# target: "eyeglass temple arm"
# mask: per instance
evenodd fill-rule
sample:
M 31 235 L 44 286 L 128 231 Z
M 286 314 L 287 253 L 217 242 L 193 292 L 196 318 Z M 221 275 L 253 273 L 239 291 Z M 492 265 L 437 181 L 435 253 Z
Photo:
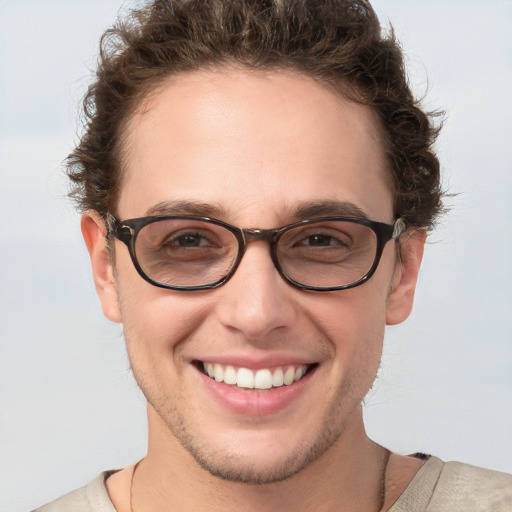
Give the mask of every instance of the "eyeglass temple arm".
M 400 235 L 404 233 L 407 228 L 406 224 L 402 218 L 398 218 L 394 223 L 393 228 L 392 238 L 395 239 L 399 237 Z
M 130 226 L 124 225 L 115 217 L 111 213 L 107 212 L 105 219 L 107 230 L 107 238 L 113 236 L 121 241 L 126 244 L 129 244 L 132 237 L 135 231 Z

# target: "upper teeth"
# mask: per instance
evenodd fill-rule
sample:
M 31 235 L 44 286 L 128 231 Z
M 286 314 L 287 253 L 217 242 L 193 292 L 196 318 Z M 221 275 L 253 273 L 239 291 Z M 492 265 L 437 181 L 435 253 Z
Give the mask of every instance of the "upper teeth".
M 230 365 L 225 366 L 217 363 L 203 363 L 204 371 L 212 378 L 219 382 L 223 382 L 230 385 L 235 385 L 242 388 L 261 389 L 269 389 L 273 387 L 280 387 L 284 385 L 289 385 L 297 381 L 303 377 L 307 370 L 307 365 L 293 365 L 271 369 L 261 369 L 254 371 L 247 368 L 236 368 Z

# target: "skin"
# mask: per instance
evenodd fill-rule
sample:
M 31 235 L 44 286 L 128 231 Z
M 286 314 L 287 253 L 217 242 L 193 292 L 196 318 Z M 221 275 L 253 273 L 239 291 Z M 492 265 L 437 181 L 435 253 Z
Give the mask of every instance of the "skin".
M 425 235 L 408 233 L 401 238 L 402 264 L 397 264 L 396 243 L 387 243 L 375 276 L 364 285 L 344 291 L 324 293 L 307 292 L 291 287 L 276 273 L 265 242 L 251 242 L 234 277 L 219 289 L 185 294 L 150 286 L 136 273 L 125 246 L 115 240 L 115 269 L 104 244 L 105 225 L 95 212 L 84 213 L 81 226 L 91 259 L 96 286 L 105 315 L 114 322 L 122 322 L 133 372 L 148 401 L 149 446 L 147 456 L 138 467 L 132 490 L 134 510 L 198 510 L 208 502 L 208 510 L 377 510 L 381 500 L 385 450 L 368 439 L 363 426 L 361 402 L 374 381 L 380 363 L 385 325 L 403 321 L 410 314 Z M 213 216 L 239 227 L 273 228 L 298 220 L 297 207 L 327 201 L 355 205 L 370 219 L 389 223 L 394 220 L 388 172 L 381 147 L 378 121 L 371 110 L 332 93 L 309 78 L 288 71 L 254 72 L 228 68 L 183 74 L 162 85 L 136 112 L 127 126 L 123 176 L 116 216 L 122 220 L 164 211 L 170 200 L 209 206 Z M 271 414 L 241 414 L 212 399 L 196 361 L 224 361 L 226 357 L 259 368 L 294 360 L 318 365 L 294 400 Z M 392 454 L 386 476 L 386 508 L 396 499 L 422 464 L 417 460 Z M 119 512 L 130 511 L 130 490 L 133 468 L 127 468 L 107 480 L 110 495 Z M 182 213 L 197 213 L 188 207 Z

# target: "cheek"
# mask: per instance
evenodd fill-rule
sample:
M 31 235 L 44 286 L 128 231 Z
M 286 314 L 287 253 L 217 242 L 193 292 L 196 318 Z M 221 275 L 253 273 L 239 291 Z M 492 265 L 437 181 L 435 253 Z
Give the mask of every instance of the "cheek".
M 157 410 L 172 404 L 173 400 L 166 404 L 170 396 L 178 397 L 183 393 L 182 378 L 187 367 L 183 353 L 184 348 L 190 345 L 190 341 L 197 338 L 197 331 L 206 316 L 205 309 L 196 305 L 192 308 L 189 301 L 182 299 L 165 290 L 149 290 L 147 294 L 141 293 L 139 285 L 137 294 L 128 293 L 128 289 L 120 291 L 121 312 L 124 320 L 123 327 L 129 361 L 136 381 L 148 400 Z
M 330 342 L 330 348 L 333 352 L 333 361 L 341 372 L 365 370 L 378 367 L 381 355 L 385 329 L 386 307 L 386 299 L 387 293 L 383 293 L 383 287 L 376 281 L 371 280 L 362 286 L 326 295 L 313 311 L 310 310 L 309 317 L 315 322 L 317 327 Z
M 136 272 L 131 262 L 118 261 L 117 289 L 123 327 L 129 358 L 134 371 L 155 371 L 158 366 L 167 361 L 178 360 L 183 341 L 194 337 L 195 331 L 203 323 L 209 309 L 209 303 L 199 294 L 192 296 L 159 288 L 152 285 L 143 280 Z
M 153 347 L 164 347 L 171 348 L 180 341 L 195 322 L 195 317 L 201 315 L 201 307 L 192 307 L 191 301 L 181 293 L 156 287 L 148 283 L 139 275 L 126 251 L 122 250 L 116 253 L 116 285 L 124 332 L 129 344 L 135 338 L 138 343 L 147 344 Z
M 158 296 L 158 288 L 156 296 L 152 291 L 146 296 L 140 293 L 134 296 L 134 300 L 128 300 L 125 293 L 120 292 L 120 305 L 124 329 L 128 345 L 135 340 L 142 345 L 147 346 L 148 350 L 171 352 L 178 350 L 181 342 L 191 337 L 206 315 L 207 305 L 202 306 L 197 303 L 193 307 L 187 301 L 175 296 Z

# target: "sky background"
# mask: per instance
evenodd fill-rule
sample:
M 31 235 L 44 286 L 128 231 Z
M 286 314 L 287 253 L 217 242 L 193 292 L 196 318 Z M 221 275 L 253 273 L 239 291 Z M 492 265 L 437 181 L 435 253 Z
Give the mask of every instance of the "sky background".
M 114 20 L 122 3 L 117 0 L 0 0 L 0 483 L 0 511 L 24 512 L 87 482 L 102 470 L 120 467 L 143 457 L 146 442 L 144 401 L 133 382 L 124 349 L 121 328 L 103 318 L 94 290 L 87 256 L 79 231 L 79 218 L 66 198 L 67 185 L 61 163 L 76 141 L 78 105 L 94 69 L 99 36 Z M 367 400 L 365 411 L 370 436 L 394 450 L 404 453 L 422 451 L 512 473 L 512 35 L 512 0 L 378 0 L 373 3 L 384 25 L 390 20 L 405 50 L 412 86 L 418 97 L 428 93 L 425 107 L 448 110 L 447 120 L 438 144 L 446 190 L 459 194 L 450 200 L 451 211 L 430 238 L 419 280 L 415 309 L 407 323 L 387 330 L 381 374 Z

